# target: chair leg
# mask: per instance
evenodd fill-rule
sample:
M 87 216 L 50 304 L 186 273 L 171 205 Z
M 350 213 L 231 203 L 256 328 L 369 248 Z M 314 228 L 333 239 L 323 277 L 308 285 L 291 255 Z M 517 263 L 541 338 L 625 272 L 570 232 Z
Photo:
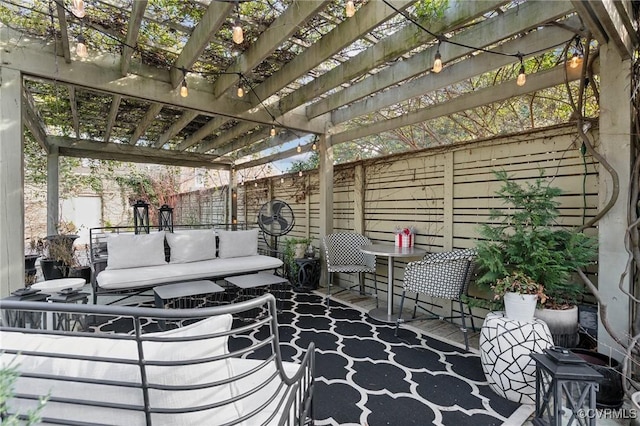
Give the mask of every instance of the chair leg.
M 379 300 L 377 282 L 377 275 L 374 271 L 374 287 L 376 303 L 376 308 L 379 308 Z
M 399 307 L 399 311 L 398 318 L 396 321 L 396 326 L 394 334 L 397 337 L 398 333 L 399 326 L 402 321 L 402 312 L 405 298 L 406 292 L 407 291 L 403 290 Z
M 333 274 L 332 272 L 327 272 L 328 275 L 327 290 L 326 304 L 328 307 L 330 303 L 331 291 L 332 282 Z
M 466 317 L 463 304 L 461 300 L 458 300 L 461 314 L 461 318 L 462 326 L 461 331 L 463 332 L 465 345 L 465 350 L 469 351 L 468 331 L 466 325 L 465 317 Z
M 417 309 L 418 305 L 419 293 L 416 293 L 416 295 L 414 301 L 414 306 L 412 318 L 414 318 L 416 317 Z

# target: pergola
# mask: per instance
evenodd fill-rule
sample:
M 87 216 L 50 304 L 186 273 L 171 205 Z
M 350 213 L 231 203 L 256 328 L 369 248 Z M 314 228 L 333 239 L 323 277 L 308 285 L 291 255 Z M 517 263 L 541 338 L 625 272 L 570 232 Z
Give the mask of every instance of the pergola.
M 614 210 L 600 222 L 600 264 L 619 264 L 625 260 L 624 238 L 631 152 L 631 98 L 632 59 L 638 45 L 633 2 L 608 0 L 582 1 L 473 1 L 381 0 L 355 1 L 353 17 L 345 13 L 346 0 L 239 1 L 193 0 L 166 2 L 151 0 L 3 0 L 0 30 L 0 206 L 0 279 L 2 296 L 22 285 L 24 228 L 22 142 L 26 128 L 44 149 L 48 159 L 48 224 L 52 231 L 58 218 L 58 157 L 63 156 L 236 170 L 276 161 L 300 153 L 292 142 L 312 134 L 320 155 L 321 233 L 329 233 L 332 225 L 333 146 L 559 85 L 587 76 L 584 66 L 569 67 L 565 62 L 585 39 L 599 44 L 600 116 L 601 154 L 616 167 L 621 178 L 620 197 Z M 502 80 L 447 100 L 439 91 L 498 69 L 504 70 Z M 522 63 L 546 55 L 558 59 L 550 65 L 527 69 L 525 85 L 515 84 Z M 245 35 L 240 43 L 233 42 L 233 27 L 239 24 Z M 610 183 L 603 175 L 601 198 L 606 201 Z M 431 68 L 437 55 L 445 66 L 441 73 Z M 426 103 L 407 102 L 428 94 L 434 101 Z M 88 55 L 76 49 L 78 39 L 88 47 Z M 313 143 L 306 141 L 300 150 L 310 152 Z M 57 99 L 55 108 L 43 100 Z M 186 86 L 189 96 L 180 95 Z M 85 15 L 78 10 L 84 2 Z

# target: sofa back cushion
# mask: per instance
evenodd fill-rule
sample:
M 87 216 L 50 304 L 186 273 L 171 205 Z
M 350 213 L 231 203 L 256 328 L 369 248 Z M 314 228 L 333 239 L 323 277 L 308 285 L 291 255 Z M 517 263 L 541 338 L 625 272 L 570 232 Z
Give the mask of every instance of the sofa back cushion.
M 145 416 L 143 412 L 124 409 L 117 404 L 144 406 L 136 340 L 116 340 L 86 336 L 57 336 L 8 332 L 2 332 L 0 338 L 4 350 L 21 350 L 22 355 L 0 354 L 0 366 L 14 365 L 21 374 L 16 383 L 16 394 L 51 395 L 42 413 L 46 417 L 60 418 L 70 422 L 98 422 L 106 424 L 145 425 Z M 232 323 L 231 315 L 226 314 L 202 320 L 188 326 L 164 332 L 143 335 L 158 341 L 144 341 L 142 347 L 146 364 L 146 373 L 149 386 L 149 403 L 152 408 L 176 409 L 200 406 L 223 402 L 222 406 L 192 413 L 174 414 L 153 413 L 153 425 L 186 425 L 219 423 L 228 422 L 239 417 L 241 407 L 229 401 L 237 392 L 232 384 L 224 382 L 233 374 L 228 359 L 223 357 L 228 354 L 226 335 L 202 338 L 213 334 L 228 331 Z M 37 401 L 14 399 L 8 405 L 22 412 L 34 407 Z M 30 351 L 77 356 L 91 360 L 82 360 L 31 355 Z M 70 398 L 88 402 L 92 405 L 58 402 L 57 398 Z M 29 377 L 30 373 L 54 376 L 50 379 Z M 117 363 L 101 362 L 100 357 L 117 358 Z M 98 383 L 73 382 L 74 378 L 90 379 Z M 169 362 L 171 365 L 154 365 Z
M 111 234 L 107 236 L 107 250 L 108 252 L 107 269 L 119 269 L 148 266 L 153 266 L 166 264 L 164 246 L 165 232 L 156 232 L 149 234 Z
M 186 263 L 214 259 L 216 256 L 216 238 L 215 231 L 211 229 L 206 229 L 202 230 L 191 230 L 177 231 L 173 233 L 166 233 L 167 242 L 170 248 L 170 263 Z
M 230 258 L 257 255 L 258 253 L 258 229 L 251 229 L 253 230 L 239 231 L 230 231 L 218 230 L 217 234 L 219 238 L 219 249 L 218 256 L 221 258 Z

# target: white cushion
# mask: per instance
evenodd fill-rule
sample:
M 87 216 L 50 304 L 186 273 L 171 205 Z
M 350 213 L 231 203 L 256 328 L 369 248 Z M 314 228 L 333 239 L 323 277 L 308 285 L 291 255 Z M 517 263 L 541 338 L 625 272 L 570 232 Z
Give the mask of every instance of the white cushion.
M 61 379 L 48 380 L 20 377 L 16 384 L 16 393 L 29 393 L 120 404 L 144 404 L 141 389 L 105 385 L 107 380 L 129 383 L 142 383 L 139 365 L 111 364 L 94 361 L 73 360 L 23 355 L 0 354 L 0 365 L 17 365 L 20 372 L 36 371 L 40 374 L 51 374 L 55 376 L 80 377 L 98 380 L 100 384 L 79 383 Z M 4 349 L 34 350 L 94 357 L 106 356 L 126 360 L 138 360 L 136 341 L 112 340 L 94 337 L 74 336 L 50 336 L 2 332 L 0 338 Z M 227 379 L 233 373 L 227 359 L 175 366 L 147 366 L 147 379 L 150 384 L 193 386 Z M 227 354 L 227 336 L 201 340 L 173 342 L 143 342 L 143 350 L 146 361 L 174 361 L 198 359 Z M 105 424 L 132 425 L 145 423 L 143 413 L 111 407 L 90 407 L 57 403 L 48 400 L 42 416 L 60 417 L 69 421 L 98 421 Z M 208 388 L 185 390 L 150 390 L 150 405 L 155 408 L 178 408 L 228 400 L 238 393 L 229 383 Z M 223 407 L 186 414 L 152 414 L 153 425 L 182 425 L 209 424 L 214 417 L 217 423 L 225 423 L 240 417 L 239 406 L 235 403 L 227 403 Z M 209 318 L 185 327 L 164 332 L 147 334 L 154 337 L 174 337 L 201 336 L 230 330 L 233 318 L 228 314 Z M 22 411 L 34 406 L 23 400 L 12 400 L 11 406 Z
M 216 257 L 216 245 L 215 232 L 209 228 L 205 230 L 201 230 L 181 231 L 173 233 L 166 233 L 166 238 L 170 248 L 170 263 L 185 263 L 213 259 Z
M 157 266 L 112 270 L 105 270 L 99 273 L 96 278 L 98 285 L 104 289 L 126 289 L 152 286 L 158 284 L 219 277 L 223 278 L 228 276 L 280 268 L 284 263 L 278 258 L 262 255 L 223 259 L 218 258 L 209 260 L 181 264 L 173 263 Z
M 107 248 L 108 252 L 107 269 L 118 269 L 160 265 L 166 264 L 164 246 L 165 232 L 156 232 L 151 234 L 109 234 L 107 237 Z
M 258 253 L 258 229 L 251 229 L 253 230 L 239 231 L 217 231 L 219 238 L 219 251 L 218 256 L 221 258 L 230 258 L 257 255 Z

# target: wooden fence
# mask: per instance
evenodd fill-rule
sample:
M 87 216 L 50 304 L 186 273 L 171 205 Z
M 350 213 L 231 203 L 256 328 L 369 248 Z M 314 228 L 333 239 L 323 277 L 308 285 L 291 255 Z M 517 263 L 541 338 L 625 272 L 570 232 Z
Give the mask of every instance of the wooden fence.
M 592 157 L 581 153 L 581 142 L 572 124 L 530 132 L 429 149 L 336 166 L 334 172 L 333 226 L 335 231 L 352 231 L 362 229 L 364 234 L 376 242 L 393 244 L 395 227 L 414 226 L 417 230 L 416 245 L 431 251 L 439 251 L 476 246 L 479 225 L 488 222 L 491 208 L 501 208 L 501 201 L 493 194 L 501 185 L 492 172 L 503 169 L 517 181 L 531 181 L 539 176 L 541 169 L 554 186 L 562 188 L 559 224 L 578 226 L 596 215 L 598 204 L 598 164 Z M 295 215 L 295 227 L 286 237 L 312 237 L 315 248 L 321 246 L 319 231 L 320 210 L 318 173 L 314 169 L 300 176 L 296 173 L 246 182 L 237 188 L 237 221 L 255 224 L 260 206 L 274 198 L 284 201 L 290 205 Z M 177 217 L 203 222 L 226 222 L 227 188 L 180 195 L 176 202 Z M 396 261 L 394 293 L 400 293 L 405 262 Z M 378 261 L 378 283 L 386 282 L 387 266 L 384 258 Z M 337 282 L 350 283 L 352 276 L 339 276 Z

